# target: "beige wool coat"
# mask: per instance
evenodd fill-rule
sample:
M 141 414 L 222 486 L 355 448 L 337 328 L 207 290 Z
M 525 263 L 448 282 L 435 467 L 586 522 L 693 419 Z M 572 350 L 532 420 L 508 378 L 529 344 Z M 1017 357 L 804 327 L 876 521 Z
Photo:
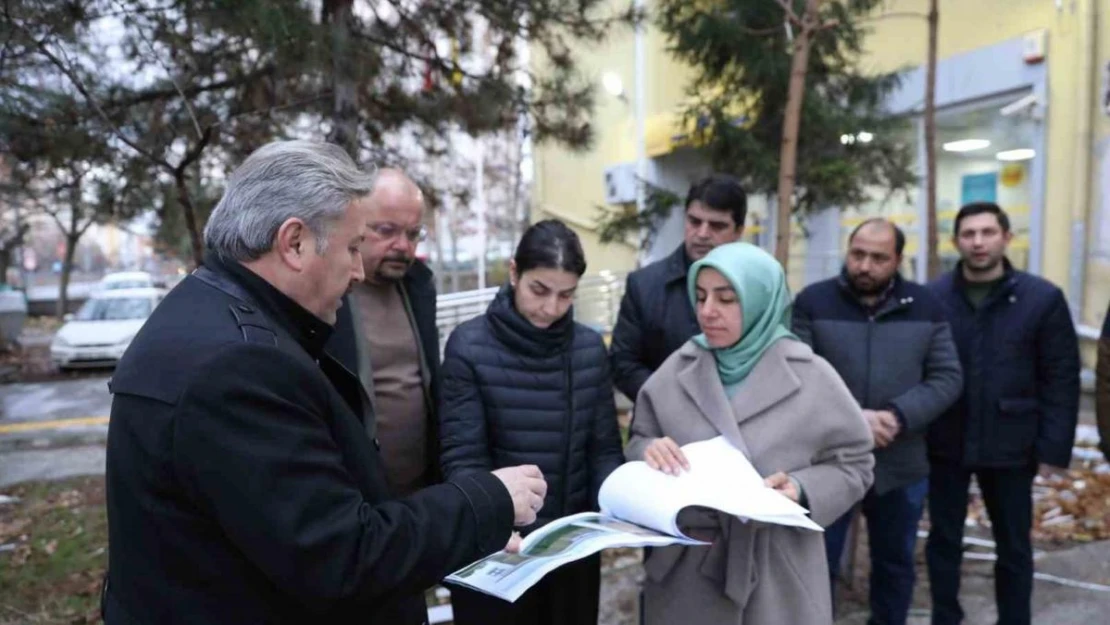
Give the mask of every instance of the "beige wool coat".
M 772 345 L 729 401 L 720 381 L 712 353 L 690 342 L 673 354 L 645 384 L 637 399 L 626 456 L 628 460 L 642 460 L 645 449 L 654 438 L 668 436 L 682 445 L 722 435 L 743 452 L 763 477 L 782 470 L 795 478 L 803 488 L 813 521 L 827 527 L 863 497 L 873 480 L 872 436 L 858 405 L 832 367 L 803 343 L 783 338 Z M 830 581 L 822 533 L 813 531 L 739 520 L 729 516 L 701 510 L 683 512 L 679 525 L 712 537 L 712 546 L 655 548 L 645 563 L 645 614 L 648 625 L 827 625 L 831 623 Z

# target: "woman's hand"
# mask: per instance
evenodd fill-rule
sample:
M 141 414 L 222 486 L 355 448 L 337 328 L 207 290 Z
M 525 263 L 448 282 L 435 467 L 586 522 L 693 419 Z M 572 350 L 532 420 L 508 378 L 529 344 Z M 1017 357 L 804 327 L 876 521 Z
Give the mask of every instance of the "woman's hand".
M 778 472 L 764 479 L 764 485 L 775 490 L 788 498 L 792 501 L 798 504 L 800 495 L 796 484 L 785 472 Z
M 679 446 L 669 437 L 655 438 L 646 448 L 644 454 L 644 459 L 650 468 L 669 474 L 677 476 L 681 471 L 690 469 L 689 463 Z

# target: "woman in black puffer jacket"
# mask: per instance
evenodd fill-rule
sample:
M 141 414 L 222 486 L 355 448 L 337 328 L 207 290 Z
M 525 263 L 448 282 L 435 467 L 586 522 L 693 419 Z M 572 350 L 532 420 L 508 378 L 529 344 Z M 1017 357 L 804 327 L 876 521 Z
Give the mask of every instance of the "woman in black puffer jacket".
M 549 488 L 535 524 L 523 529 L 524 534 L 565 515 L 597 510 L 597 493 L 602 482 L 623 460 L 606 349 L 600 334 L 574 321 L 570 305 L 586 265 L 578 235 L 557 220 L 537 222 L 524 233 L 510 266 L 510 284 L 503 287 L 484 315 L 460 325 L 449 338 L 441 370 L 440 428 L 443 472 L 446 479 L 470 471 L 485 471 L 531 463 L 541 468 Z M 599 558 L 595 556 L 567 565 L 549 574 L 513 604 L 460 587 L 451 586 L 454 621 L 457 625 L 595 625 L 598 618 Z

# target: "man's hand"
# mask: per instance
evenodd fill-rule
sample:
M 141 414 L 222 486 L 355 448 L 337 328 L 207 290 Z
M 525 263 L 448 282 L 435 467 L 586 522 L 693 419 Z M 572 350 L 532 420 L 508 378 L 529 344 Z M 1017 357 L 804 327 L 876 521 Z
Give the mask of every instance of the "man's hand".
M 520 552 L 522 542 L 522 538 L 519 532 L 513 531 L 504 551 L 506 552 L 515 554 Z
M 669 437 L 655 438 L 646 448 L 644 454 L 644 459 L 648 466 L 655 470 L 677 476 L 681 471 L 690 469 L 689 463 L 680 447 Z
M 1058 467 L 1044 463 L 1039 463 L 1039 468 L 1038 473 L 1041 478 L 1047 481 L 1057 479 L 1068 479 L 1068 469 Z
M 883 448 L 890 444 L 899 433 L 900 427 L 896 416 L 891 411 L 877 411 L 864 409 L 862 412 L 868 423 L 872 431 L 875 445 L 876 448 Z
M 764 483 L 766 487 L 773 489 L 785 496 L 795 503 L 799 502 L 800 495 L 795 484 L 785 472 L 778 472 L 765 478 Z
M 883 410 L 875 412 L 889 433 L 891 443 L 897 437 L 901 430 L 901 426 L 897 416 L 892 411 Z
M 501 480 L 509 492 L 514 506 L 514 524 L 518 526 L 525 526 L 535 522 L 537 513 L 542 507 L 547 488 L 547 484 L 539 468 L 533 464 L 500 469 L 492 472 L 494 476 Z

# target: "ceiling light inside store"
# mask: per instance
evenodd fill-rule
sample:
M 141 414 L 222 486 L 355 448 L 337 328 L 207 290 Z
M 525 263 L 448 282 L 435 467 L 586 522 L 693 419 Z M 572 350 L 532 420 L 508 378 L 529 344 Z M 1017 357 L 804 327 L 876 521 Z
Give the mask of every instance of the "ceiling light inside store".
M 610 71 L 603 74 L 602 77 L 602 84 L 604 89 L 613 97 L 620 97 L 624 94 L 623 82 L 620 76 L 614 72 Z
M 996 154 L 996 158 L 1001 161 L 1020 161 L 1029 160 L 1035 158 L 1036 154 L 1035 150 L 1031 149 L 1014 149 L 1012 150 L 1001 151 Z
M 984 149 L 991 145 L 990 140 L 980 139 L 967 139 L 963 140 L 948 142 L 943 144 L 943 150 L 950 152 L 966 152 Z

